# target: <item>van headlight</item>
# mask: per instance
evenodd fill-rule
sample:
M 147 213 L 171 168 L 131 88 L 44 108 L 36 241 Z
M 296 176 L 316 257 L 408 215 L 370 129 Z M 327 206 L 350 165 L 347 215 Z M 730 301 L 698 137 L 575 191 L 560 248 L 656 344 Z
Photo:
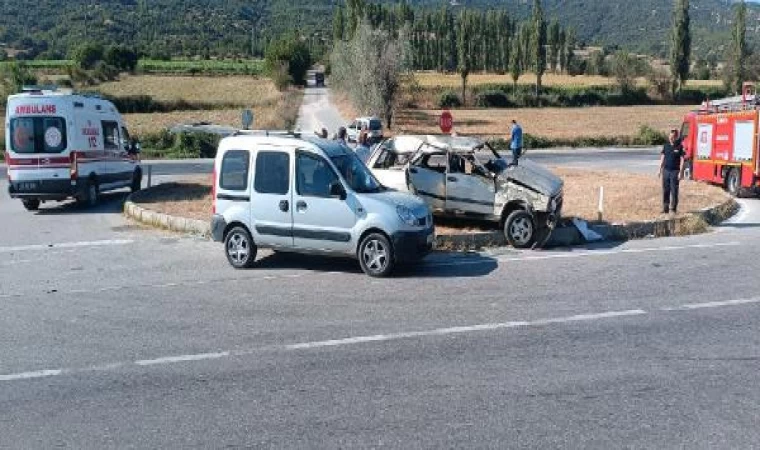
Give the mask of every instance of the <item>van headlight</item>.
M 399 204 L 396 208 L 397 213 L 400 219 L 406 224 L 410 226 L 416 226 L 416 218 L 413 213 L 410 209 Z

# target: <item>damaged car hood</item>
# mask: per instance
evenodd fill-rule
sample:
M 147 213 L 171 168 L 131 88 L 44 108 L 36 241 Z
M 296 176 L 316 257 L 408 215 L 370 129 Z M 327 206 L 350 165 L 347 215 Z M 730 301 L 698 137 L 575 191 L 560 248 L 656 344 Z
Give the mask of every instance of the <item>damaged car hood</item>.
M 531 189 L 536 190 L 545 195 L 550 196 L 554 195 L 562 189 L 563 185 L 563 180 L 548 169 L 528 159 L 520 159 L 517 166 L 510 166 L 499 175 L 500 179 L 505 180 L 512 180 Z

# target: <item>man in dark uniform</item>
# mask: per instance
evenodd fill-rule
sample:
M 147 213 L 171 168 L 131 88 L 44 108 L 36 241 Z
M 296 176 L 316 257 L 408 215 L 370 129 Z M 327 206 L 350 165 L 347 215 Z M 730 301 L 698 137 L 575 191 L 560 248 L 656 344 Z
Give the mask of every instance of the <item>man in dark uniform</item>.
M 685 154 L 681 141 L 678 137 L 678 130 L 671 130 L 668 142 L 662 147 L 659 174 L 662 179 L 663 195 L 663 213 L 671 212 L 676 213 L 677 211 L 679 196 L 679 183 L 683 176 L 683 171 L 685 166 L 683 162 Z

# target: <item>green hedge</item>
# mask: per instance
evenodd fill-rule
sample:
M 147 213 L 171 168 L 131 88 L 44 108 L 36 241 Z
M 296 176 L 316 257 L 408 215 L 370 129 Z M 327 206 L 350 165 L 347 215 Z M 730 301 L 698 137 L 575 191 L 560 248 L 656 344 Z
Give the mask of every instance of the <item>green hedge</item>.
M 571 139 L 559 139 L 536 136 L 525 134 L 523 138 L 523 144 L 526 149 L 533 149 L 557 147 L 601 147 L 624 146 L 653 146 L 665 144 L 667 137 L 665 133 L 655 130 L 648 126 L 643 125 L 634 136 L 604 136 L 582 137 Z M 493 146 L 496 150 L 505 151 L 509 150 L 509 141 L 501 138 L 489 140 L 490 145 Z
M 199 132 L 173 134 L 166 129 L 158 133 L 145 135 L 140 136 L 141 145 L 143 149 L 142 154 L 143 158 L 156 159 L 207 158 L 214 158 L 216 155 L 217 148 L 222 136 L 216 134 Z
M 452 91 L 444 91 L 440 96 L 438 102 L 438 106 L 441 108 L 452 108 L 461 107 L 462 103 L 461 99 L 458 94 Z

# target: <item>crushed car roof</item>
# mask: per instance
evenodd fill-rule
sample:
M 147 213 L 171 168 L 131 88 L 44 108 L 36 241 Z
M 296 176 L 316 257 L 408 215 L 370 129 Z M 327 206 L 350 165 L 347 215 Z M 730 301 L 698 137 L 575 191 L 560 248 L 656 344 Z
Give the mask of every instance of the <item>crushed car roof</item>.
M 397 136 L 393 139 L 393 148 L 396 153 L 409 153 L 416 152 L 422 145 L 427 145 L 434 149 L 422 151 L 445 151 L 459 153 L 467 153 L 479 150 L 485 146 L 485 142 L 481 139 L 475 137 L 463 136 L 435 135 L 403 135 Z

